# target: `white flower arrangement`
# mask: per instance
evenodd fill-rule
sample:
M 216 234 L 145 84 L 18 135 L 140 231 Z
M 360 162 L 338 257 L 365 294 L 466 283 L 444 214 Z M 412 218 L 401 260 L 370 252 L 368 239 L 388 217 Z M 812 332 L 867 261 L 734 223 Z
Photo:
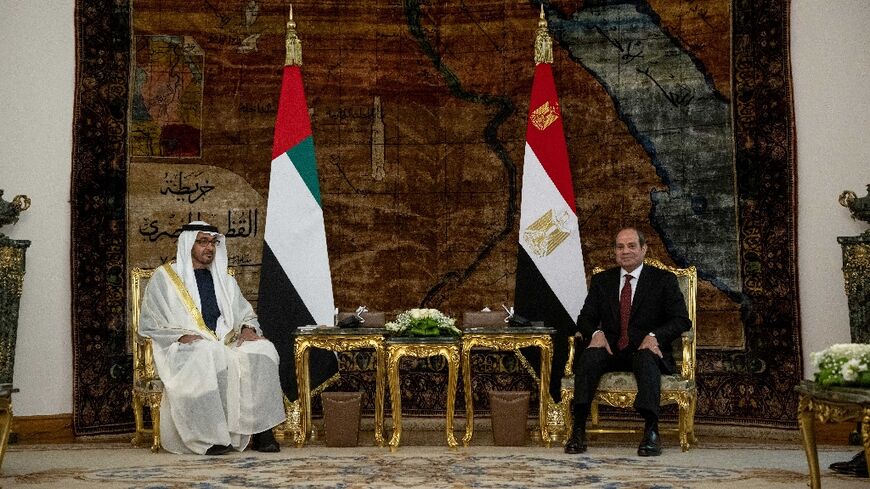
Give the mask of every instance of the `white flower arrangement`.
M 455 319 L 445 315 L 437 309 L 410 309 L 399 314 L 395 321 L 386 323 L 385 328 L 396 336 L 458 336 L 462 333 L 455 325 Z
M 815 375 L 815 381 L 821 385 L 862 386 L 870 386 L 870 344 L 853 344 L 836 344 L 820 352 L 810 353 L 811 360 L 818 371 Z

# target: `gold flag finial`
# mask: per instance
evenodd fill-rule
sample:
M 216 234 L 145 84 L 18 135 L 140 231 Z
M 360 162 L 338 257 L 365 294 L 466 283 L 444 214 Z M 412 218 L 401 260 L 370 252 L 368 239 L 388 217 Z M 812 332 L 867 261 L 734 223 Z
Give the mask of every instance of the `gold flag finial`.
M 547 21 L 545 18 L 543 2 L 541 3 L 540 12 L 540 16 L 536 33 L 535 46 L 535 64 L 546 63 L 552 63 L 553 61 L 552 41 L 549 34 Z
M 296 24 L 293 19 L 293 15 L 292 4 L 290 4 L 289 16 L 287 24 L 286 45 L 285 66 L 302 66 L 302 55 L 301 42 L 296 33 Z

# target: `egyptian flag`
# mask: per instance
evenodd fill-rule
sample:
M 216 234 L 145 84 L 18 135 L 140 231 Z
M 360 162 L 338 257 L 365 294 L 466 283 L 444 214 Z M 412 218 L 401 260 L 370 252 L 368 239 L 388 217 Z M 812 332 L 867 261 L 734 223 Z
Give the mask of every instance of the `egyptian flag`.
M 280 372 L 282 388 L 289 401 L 298 398 L 292 333 L 300 326 L 317 324 L 334 325 L 334 302 L 323 215 L 312 133 L 299 64 L 284 66 L 274 137 L 258 303 L 258 317 L 265 336 L 275 344 L 280 356 Z M 313 349 L 310 358 L 311 386 L 312 390 L 338 370 L 335 354 L 322 350 Z
M 543 321 L 546 326 L 555 328 L 552 372 L 550 392 L 556 402 L 560 401 L 560 384 L 567 357 L 567 336 L 573 333 L 587 290 L 574 195 L 561 114 L 550 63 L 542 62 L 536 65 L 529 111 L 523 173 L 519 239 L 515 293 L 515 313 L 532 321 Z

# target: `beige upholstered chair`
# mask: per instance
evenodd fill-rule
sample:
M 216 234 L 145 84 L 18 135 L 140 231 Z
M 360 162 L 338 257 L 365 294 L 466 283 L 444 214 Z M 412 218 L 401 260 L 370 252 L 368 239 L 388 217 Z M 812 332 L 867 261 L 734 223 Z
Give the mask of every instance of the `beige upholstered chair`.
M 675 341 L 672 349 L 679 372 L 672 375 L 663 375 L 661 382 L 661 405 L 677 404 L 679 409 L 679 421 L 676 429 L 663 429 L 662 431 L 678 431 L 682 451 L 687 451 L 691 445 L 697 443 L 694 433 L 694 418 L 697 400 L 697 391 L 695 379 L 696 359 L 696 311 L 697 271 L 695 267 L 681 268 L 669 267 L 654 259 L 648 257 L 643 263 L 673 272 L 678 277 L 678 282 L 685 299 L 692 328 Z M 611 433 L 640 432 L 640 429 L 606 428 L 599 425 L 598 405 L 602 403 L 616 408 L 632 408 L 637 392 L 637 385 L 632 372 L 610 372 L 602 377 L 591 407 L 591 419 L 587 427 L 587 433 Z M 574 393 L 574 381 L 572 368 L 575 352 L 575 337 L 569 339 L 569 356 L 562 383 L 562 401 L 560 405 L 565 420 L 566 436 L 570 436 L 571 416 L 571 403 Z M 593 274 L 601 272 L 603 268 L 595 268 Z
M 157 453 L 160 449 L 160 407 L 163 389 L 163 384 L 154 367 L 151 339 L 139 335 L 139 325 L 142 296 L 147 282 L 154 273 L 154 269 L 145 269 L 136 267 L 130 271 L 131 325 L 131 346 L 133 353 L 133 376 L 132 399 L 136 433 L 131 441 L 134 446 L 140 446 L 150 438 L 151 446 L 151 451 Z M 144 424 L 143 412 L 146 405 L 149 409 L 152 428 L 150 436 Z M 235 269 L 229 267 L 228 274 L 235 276 Z

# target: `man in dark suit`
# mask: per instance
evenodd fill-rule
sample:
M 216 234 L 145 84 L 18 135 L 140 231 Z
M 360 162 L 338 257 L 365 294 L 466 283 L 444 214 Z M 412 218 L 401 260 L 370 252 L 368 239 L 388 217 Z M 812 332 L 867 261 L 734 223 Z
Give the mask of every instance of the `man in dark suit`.
M 575 371 L 574 422 L 571 436 L 565 447 L 565 453 L 573 454 L 586 452 L 585 425 L 599 380 L 604 373 L 614 371 L 632 371 L 638 384 L 638 393 L 634 406 L 645 420 L 644 436 L 638 450 L 639 456 L 656 456 L 661 454 L 661 444 L 658 431 L 658 421 L 660 406 L 660 377 L 663 373 L 673 373 L 676 369 L 671 350 L 671 343 L 691 326 L 686 306 L 675 275 L 667 271 L 643 264 L 647 248 L 643 233 L 634 228 L 624 228 L 617 234 L 614 245 L 617 266 L 593 276 L 585 302 L 577 321 L 579 333 L 589 340 L 589 345 L 581 354 Z

